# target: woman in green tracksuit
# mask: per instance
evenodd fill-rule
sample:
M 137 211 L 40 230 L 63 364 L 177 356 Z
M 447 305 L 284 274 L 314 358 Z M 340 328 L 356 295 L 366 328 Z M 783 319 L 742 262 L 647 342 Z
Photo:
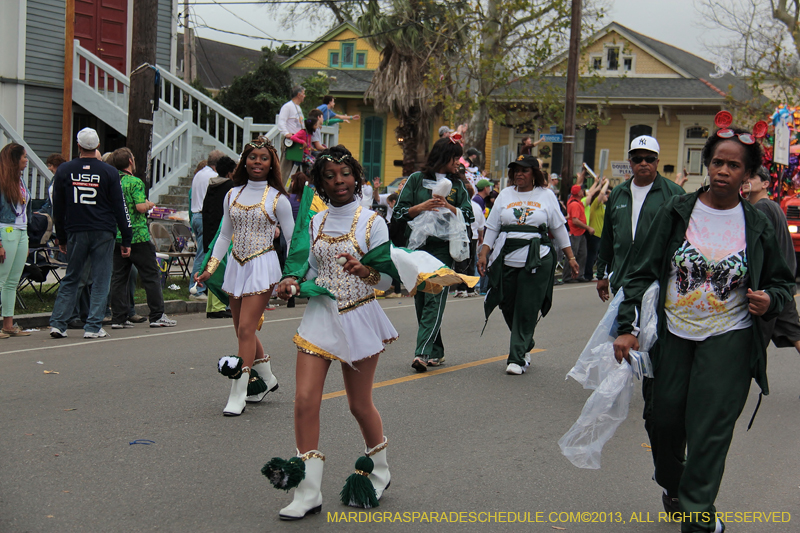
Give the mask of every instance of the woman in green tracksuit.
M 746 130 L 725 128 L 710 136 L 702 152 L 710 183 L 694 193 L 670 198 L 654 220 L 624 285 L 625 297 L 618 314 L 619 329 L 613 350 L 618 361 L 628 357 L 629 350 L 638 348 L 636 311 L 648 286 L 657 279 L 660 284 L 658 315 L 658 341 L 651 351 L 654 373 L 652 446 L 656 465 L 655 480 L 664 489 L 662 499 L 666 511 L 683 513 L 682 532 L 723 532 L 724 524 L 715 517 L 714 501 L 717 496 L 735 423 L 746 403 L 752 377 L 756 380 L 763 394 L 767 394 L 766 351 L 756 315 L 768 319 L 777 315 L 789 300 L 793 279 L 775 239 L 774 230 L 766 217 L 738 195 L 742 184 L 761 166 L 762 148 Z
M 393 219 L 400 221 L 411 221 L 421 213 L 444 207 L 454 213 L 460 208 L 467 226 L 474 221 L 471 200 L 457 171 L 458 161 L 464 151 L 459 140 L 452 138 L 443 138 L 435 143 L 428 156 L 427 163 L 422 172 L 417 172 L 409 176 L 393 211 Z M 418 331 L 415 356 L 411 366 L 418 372 L 425 372 L 428 366 L 440 366 L 444 361 L 444 350 L 440 329 L 448 292 L 447 286 L 440 294 L 416 292 L 415 303 L 418 325 Z M 444 263 L 447 267 L 452 268 L 455 263 L 450 254 L 448 241 L 430 235 L 423 246 L 418 249 L 429 253 Z M 445 178 L 452 182 L 451 192 L 445 197 L 433 195 L 431 189 L 435 182 Z M 410 228 L 406 229 L 406 239 L 410 233 Z

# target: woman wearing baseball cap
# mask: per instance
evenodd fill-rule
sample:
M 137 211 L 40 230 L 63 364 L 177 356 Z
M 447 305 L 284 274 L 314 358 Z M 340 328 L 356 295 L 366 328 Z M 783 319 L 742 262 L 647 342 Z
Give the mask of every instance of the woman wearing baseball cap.
M 554 247 L 563 250 L 569 261 L 569 267 L 575 277 L 580 269 L 571 249 L 565 220 L 556 197 L 548 189 L 547 179 L 542 173 L 537 159 L 528 154 L 509 164 L 509 178 L 515 185 L 500 192 L 486 222 L 484 241 L 477 263 L 479 273 L 484 276 L 488 270 L 489 284 L 484 306 L 487 321 L 494 308 L 499 306 L 511 333 L 506 373 L 519 376 L 527 370 L 531 361 L 530 353 L 535 343 L 533 337 L 540 312 L 544 317 L 551 307 L 556 259 Z

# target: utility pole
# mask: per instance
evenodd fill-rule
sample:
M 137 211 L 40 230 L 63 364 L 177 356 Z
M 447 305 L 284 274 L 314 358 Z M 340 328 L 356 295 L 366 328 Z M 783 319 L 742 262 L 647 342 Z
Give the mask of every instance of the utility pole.
M 567 74 L 564 141 L 562 146 L 561 193 L 562 200 L 566 201 L 573 184 L 572 180 L 574 172 L 573 164 L 574 154 L 576 107 L 576 98 L 579 64 L 582 0 L 572 0 L 571 27 Z
M 192 70 L 191 65 L 192 57 L 193 33 L 190 27 L 189 14 L 189 0 L 184 0 L 184 18 L 183 51 L 183 79 L 187 84 L 191 84 L 192 80 Z
M 133 153 L 136 166 L 135 174 L 145 182 L 145 190 L 149 191 L 150 184 L 146 178 L 152 134 L 153 120 L 153 106 L 155 70 L 145 65 L 156 65 L 156 28 L 158 0 L 137 0 L 133 5 L 133 17 L 131 63 L 133 69 L 130 76 L 130 85 L 127 132 L 127 146 Z

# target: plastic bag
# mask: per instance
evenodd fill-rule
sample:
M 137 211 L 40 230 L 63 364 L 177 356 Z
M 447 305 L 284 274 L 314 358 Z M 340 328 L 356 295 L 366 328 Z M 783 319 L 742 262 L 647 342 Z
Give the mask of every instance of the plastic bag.
M 407 247 L 413 250 L 419 249 L 426 241 L 429 236 L 433 236 L 449 242 L 449 249 L 451 257 L 457 261 L 463 261 L 469 257 L 469 239 L 467 235 L 465 222 L 461 211 L 457 208 L 455 216 L 446 206 L 433 211 L 424 211 L 408 222 L 408 226 L 411 230 Z M 451 193 L 452 183 L 447 177 L 436 181 L 430 180 L 423 180 L 423 186 L 432 190 L 432 194 L 445 197 Z
M 469 258 L 470 254 L 469 241 L 467 237 L 466 223 L 463 217 L 463 213 L 460 209 L 456 209 L 456 223 L 450 225 L 451 232 L 449 236 L 449 251 L 450 255 L 456 262 L 463 261 Z
M 587 400 L 579 418 L 558 442 L 563 455 L 569 459 L 572 464 L 580 468 L 599 469 L 601 465 L 601 452 L 604 445 L 613 435 L 617 428 L 627 417 L 633 392 L 632 368 L 627 363 L 617 364 L 614 355 L 612 343 L 607 343 L 596 348 L 603 359 L 613 361 L 614 367 Z
M 612 300 L 606 312 L 581 353 L 575 365 L 568 373 L 564 379 L 571 377 L 588 389 L 596 389 L 612 369 L 618 365 L 612 354 L 611 361 L 602 357 L 602 351 L 596 349 L 608 343 L 613 343 L 617 335 L 617 315 L 620 304 L 625 299 L 621 288 Z

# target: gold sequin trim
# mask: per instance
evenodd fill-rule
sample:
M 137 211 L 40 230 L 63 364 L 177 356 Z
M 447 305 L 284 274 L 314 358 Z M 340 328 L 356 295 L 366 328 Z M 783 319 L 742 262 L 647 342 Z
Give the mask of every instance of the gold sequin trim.
M 330 360 L 336 360 L 345 363 L 345 361 L 338 357 L 324 350 L 302 338 L 299 334 L 294 334 L 293 341 L 300 352 Z
M 324 227 L 329 212 L 325 213 L 319 227 L 315 242 L 320 239 L 328 243 L 335 243 L 347 240 L 349 239 L 353 244 L 355 248 L 361 256 L 365 255 L 360 246 L 355 236 L 355 233 L 359 217 L 362 210 L 362 206 L 358 206 L 354 215 L 350 230 L 348 233 L 337 237 L 333 237 L 323 233 Z M 369 233 L 367 233 L 367 239 L 369 239 Z
M 368 221 L 366 228 L 366 238 L 365 240 L 367 249 L 370 250 L 371 236 L 371 232 L 372 226 L 374 222 L 378 215 L 375 211 Z
M 270 217 L 266 209 L 265 204 L 266 199 L 268 195 L 270 188 L 269 184 L 265 189 L 261 201 L 258 203 L 247 206 L 238 203 L 238 199 L 244 190 L 246 185 L 241 188 L 236 197 L 233 201 L 231 207 L 235 206 L 235 207 L 244 211 L 254 210 L 252 209 L 260 208 L 270 223 L 274 225 L 275 221 Z M 276 203 L 277 201 L 277 195 L 276 197 Z
M 369 473 L 362 470 L 360 470 L 356 469 L 355 471 L 354 469 L 354 473 L 362 476 L 367 477 L 369 476 Z
M 267 253 L 274 250 L 274 246 L 269 246 L 269 247 L 258 252 L 249 255 L 244 258 L 239 258 L 233 251 L 230 255 L 242 266 L 251 260 Z
M 374 455 L 387 448 L 388 444 L 388 439 L 381 444 L 377 446 L 365 455 L 368 457 L 370 457 Z
M 374 286 L 380 282 L 381 278 L 381 274 L 374 268 L 370 266 L 367 266 L 369 273 L 368 277 L 362 278 L 362 281 L 368 285 Z
M 264 289 L 264 290 L 247 293 L 237 296 L 227 291 L 223 291 L 233 298 L 238 299 L 246 296 L 250 296 L 262 294 L 267 293 L 272 293 L 273 290 L 277 283 L 270 285 L 269 289 Z
M 253 365 L 263 363 L 269 362 L 271 360 L 271 356 L 268 355 L 266 358 L 256 359 L 254 361 Z M 262 314 L 262 319 L 263 317 L 263 312 Z
M 321 459 L 324 463 L 325 459 L 325 455 L 321 453 L 316 451 L 309 451 L 299 456 L 303 461 L 307 461 L 308 459 L 315 458 Z
M 216 271 L 220 264 L 220 260 L 214 257 L 211 257 L 208 262 L 205 269 L 209 274 L 213 274 Z
M 339 315 L 344 314 L 369 303 L 376 300 L 374 293 L 364 297 L 343 308 L 339 309 Z

